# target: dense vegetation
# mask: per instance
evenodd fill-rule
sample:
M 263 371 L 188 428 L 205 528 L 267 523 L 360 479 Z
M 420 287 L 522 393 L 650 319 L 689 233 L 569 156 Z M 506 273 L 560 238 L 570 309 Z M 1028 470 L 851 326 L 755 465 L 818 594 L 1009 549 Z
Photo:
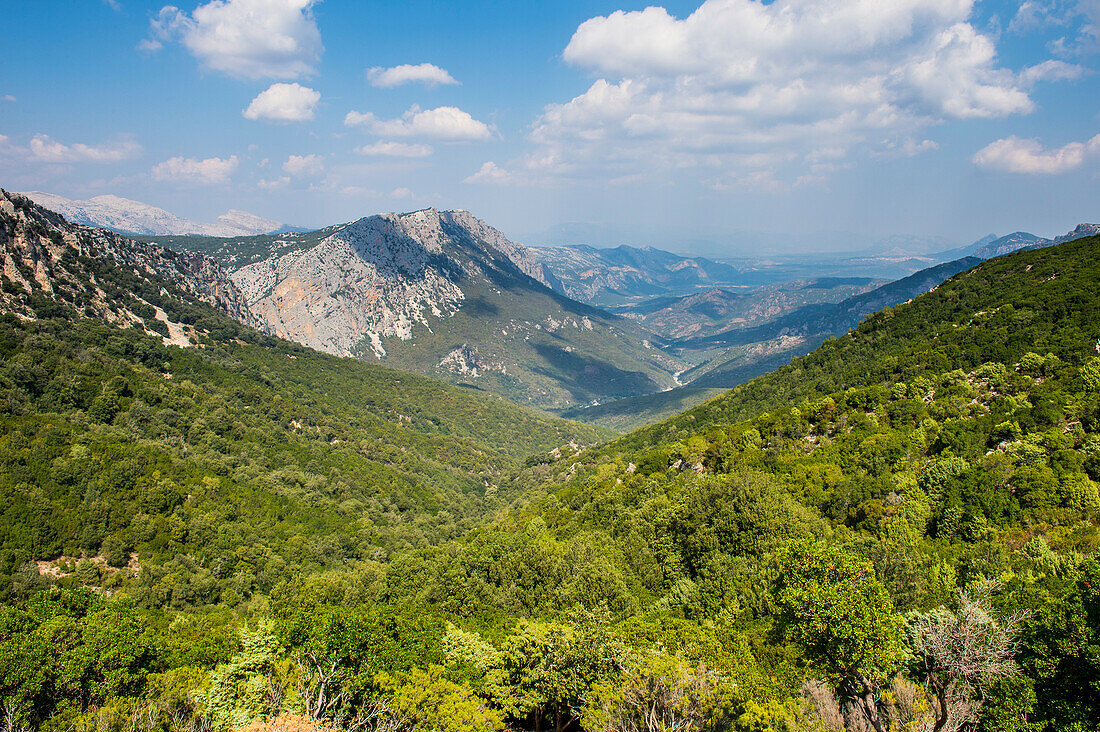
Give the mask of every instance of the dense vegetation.
M 8 404 L 3 420 L 4 538 L 11 576 L 0 618 L 0 696 L 11 728 L 229 730 L 277 719 L 278 725 L 383 730 L 940 730 L 1100 730 L 1100 355 L 1100 238 L 985 262 L 913 302 L 882 312 L 806 357 L 682 415 L 580 455 L 536 454 L 505 484 L 508 460 L 523 453 L 524 423 L 505 435 L 499 454 L 487 451 L 490 429 L 455 435 L 405 410 L 362 410 L 346 401 L 351 364 L 282 345 L 213 344 L 185 351 L 102 325 L 7 319 L 0 323 Z M 380 396 L 432 383 L 378 370 Z M 512 509 L 497 517 L 475 511 L 494 481 Z M 462 395 L 442 385 L 421 407 Z M 370 429 L 390 431 L 382 443 L 360 436 Z

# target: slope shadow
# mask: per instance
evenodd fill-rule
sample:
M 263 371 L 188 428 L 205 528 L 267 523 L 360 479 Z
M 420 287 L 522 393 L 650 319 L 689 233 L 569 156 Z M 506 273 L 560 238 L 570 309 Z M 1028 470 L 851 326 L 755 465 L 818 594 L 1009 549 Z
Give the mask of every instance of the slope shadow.
M 558 382 L 579 401 L 590 401 L 595 398 L 623 397 L 658 392 L 662 388 L 648 375 L 642 372 L 621 369 L 605 361 L 573 352 L 549 344 L 533 343 L 530 344 L 547 365 L 530 367 L 532 371 L 551 378 Z

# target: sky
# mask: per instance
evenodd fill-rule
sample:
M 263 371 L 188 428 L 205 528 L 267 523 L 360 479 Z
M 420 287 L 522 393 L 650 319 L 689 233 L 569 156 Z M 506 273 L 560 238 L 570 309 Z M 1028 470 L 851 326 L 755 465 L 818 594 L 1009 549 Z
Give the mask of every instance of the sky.
M 279 0 L 185 0 L 178 6 L 132 0 L 0 0 L 7 30 L 0 74 L 0 186 L 15 191 L 39 190 L 79 199 L 109 193 L 149 203 L 194 220 L 211 221 L 231 207 L 298 226 L 317 227 L 386 211 L 463 207 L 518 240 L 539 243 L 561 230 L 603 232 L 606 239 L 684 250 L 703 240 L 709 253 L 747 254 L 761 243 L 799 251 L 911 235 L 965 244 L 987 234 L 1024 230 L 1051 237 L 1100 216 L 1100 0 L 811 0 L 668 2 L 656 7 L 622 2 Z

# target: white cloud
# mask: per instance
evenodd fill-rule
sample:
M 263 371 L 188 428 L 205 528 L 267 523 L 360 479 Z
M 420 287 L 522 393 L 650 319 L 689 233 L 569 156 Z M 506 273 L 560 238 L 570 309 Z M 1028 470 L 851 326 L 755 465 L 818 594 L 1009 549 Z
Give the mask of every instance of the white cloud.
M 405 64 L 387 68 L 381 67 L 373 67 L 367 71 L 367 77 L 370 84 L 375 87 L 384 88 L 390 88 L 411 83 L 422 83 L 429 87 L 440 85 L 451 85 L 460 84 L 446 70 L 428 62 L 417 65 Z
M 1081 66 L 1051 59 L 1023 69 L 1019 76 L 1021 84 L 1028 87 L 1032 86 L 1036 83 L 1044 81 L 1053 81 L 1074 80 L 1079 78 L 1085 73 L 1085 69 Z
M 290 155 L 287 160 L 282 166 L 283 171 L 295 177 L 314 176 L 318 175 L 323 172 L 325 167 L 323 157 L 315 154 L 309 154 L 304 156 Z
M 96 163 L 114 163 L 141 155 L 142 146 L 131 140 L 123 140 L 96 146 L 78 143 L 66 145 L 43 134 L 38 134 L 32 138 L 29 147 L 31 157 L 37 161 L 55 163 L 91 162 Z
M 0 97 L 0 101 L 9 102 L 13 103 L 17 101 L 16 97 L 7 93 L 6 95 Z
M 403 187 L 398 187 L 389 193 L 389 197 L 397 199 L 415 198 L 414 193 L 409 188 Z
M 428 110 L 422 110 L 414 104 L 400 119 L 386 120 L 379 119 L 371 113 L 361 113 L 353 110 L 345 116 L 345 126 L 364 126 L 376 135 L 390 137 L 420 137 L 451 141 L 477 141 L 490 139 L 493 133 L 490 127 L 459 108 L 446 106 Z
M 660 6 L 594 18 L 581 23 L 563 53 L 565 61 L 599 75 L 588 90 L 567 102 L 548 105 L 532 125 L 530 137 L 536 148 L 507 167 L 526 176 L 605 179 L 644 171 L 709 170 L 719 179 L 772 187 L 767 174 L 792 180 L 808 172 L 803 156 L 821 147 L 842 148 L 852 157 L 893 151 L 881 140 L 924 139 L 922 131 L 944 120 L 996 118 L 1029 112 L 1035 107 L 1025 88 L 1039 79 L 1033 73 L 1025 85 L 1014 71 L 999 66 L 995 41 L 970 24 L 974 0 L 774 0 L 705 0 L 689 17 L 677 18 Z M 1047 66 L 1037 76 L 1047 79 L 1054 69 Z
M 287 187 L 291 180 L 289 176 L 281 176 L 277 178 L 268 180 L 266 179 L 262 179 L 257 182 L 258 187 L 265 190 L 275 190 Z
M 315 108 L 321 97 L 319 92 L 296 83 L 275 83 L 255 97 L 242 113 L 245 118 L 253 120 L 264 120 L 280 122 L 296 122 L 313 120 Z
M 507 170 L 497 165 L 494 161 L 486 161 L 477 172 L 464 179 L 463 183 L 475 183 L 498 184 L 513 182 L 513 175 Z
M 912 137 L 906 137 L 901 140 L 891 139 L 883 140 L 879 149 L 873 152 L 873 156 L 887 159 L 912 157 L 939 149 L 939 144 L 930 139 L 919 140 Z
M 228 183 L 232 175 L 238 167 L 239 163 L 237 156 L 233 155 L 226 159 L 214 157 L 200 160 L 195 158 L 173 157 L 154 166 L 151 171 L 154 179 L 160 181 L 170 181 L 192 183 L 204 185 L 215 185 Z
M 375 143 L 355 148 L 354 152 L 361 155 L 368 156 L 402 157 L 409 158 L 421 158 L 430 156 L 434 150 L 430 145 L 422 144 L 411 144 L 388 141 L 379 141 Z
M 311 8 L 318 0 L 211 0 L 188 14 L 173 6 L 165 6 L 151 22 L 149 44 L 138 44 L 142 50 L 156 50 L 162 42 L 179 40 L 205 68 L 245 79 L 275 78 L 292 79 L 313 75 L 324 49 Z
M 1088 156 L 1100 155 L 1100 134 L 1085 142 L 1071 142 L 1059 148 L 1045 148 L 1037 139 L 1022 139 L 1014 136 L 993 142 L 974 155 L 972 159 L 974 163 L 981 167 L 1013 173 L 1053 175 L 1067 172 L 1080 167 Z

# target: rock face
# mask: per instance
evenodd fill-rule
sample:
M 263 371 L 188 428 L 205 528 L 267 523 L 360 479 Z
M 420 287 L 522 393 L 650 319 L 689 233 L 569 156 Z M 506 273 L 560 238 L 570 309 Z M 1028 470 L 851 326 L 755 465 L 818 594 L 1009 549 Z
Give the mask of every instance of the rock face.
M 556 294 L 549 285 L 562 286 L 529 248 L 511 242 L 502 233 L 467 212 L 429 210 L 371 216 L 331 230 L 324 237 L 300 249 L 253 260 L 231 273 L 232 280 L 269 332 L 333 354 L 383 360 L 387 365 L 476 384 L 522 402 L 553 407 L 660 390 L 672 384 L 677 360 L 651 347 L 634 324 Z
M 382 338 L 412 338 L 412 326 L 418 322 L 430 328 L 429 317 L 443 317 L 454 313 L 465 296 L 454 280 L 456 272 L 443 252 L 442 218 L 433 210 L 400 217 L 393 215 L 364 218 L 341 229 L 312 249 L 247 265 L 232 276 L 254 311 L 275 334 L 338 355 L 358 355 L 365 341 L 377 357 L 386 356 Z
M 1067 241 L 1071 241 L 1089 236 L 1100 235 L 1100 224 L 1081 223 L 1074 230 L 1065 235 L 1057 237 L 1053 240 L 1053 244 L 1059 244 Z
M 63 216 L 72 223 L 107 228 L 121 233 L 141 235 L 195 235 L 229 237 L 271 233 L 285 228 L 282 223 L 233 209 L 218 217 L 217 223 L 209 224 L 187 220 L 154 206 L 112 195 L 100 195 L 87 200 L 73 200 L 45 192 L 33 191 L 23 194 L 38 204 Z
M 42 308 L 50 309 L 50 302 L 72 309 L 78 314 L 124 325 L 138 325 L 177 344 L 187 345 L 187 325 L 179 317 L 188 304 L 201 302 L 210 305 L 242 323 L 262 329 L 265 324 L 253 315 L 238 288 L 212 259 L 196 253 L 180 253 L 152 244 L 137 242 L 110 231 L 72 224 L 56 213 L 35 204 L 26 197 L 0 190 L 0 244 L 2 248 L 4 286 L 0 295 L 2 310 L 24 317 L 35 317 Z

